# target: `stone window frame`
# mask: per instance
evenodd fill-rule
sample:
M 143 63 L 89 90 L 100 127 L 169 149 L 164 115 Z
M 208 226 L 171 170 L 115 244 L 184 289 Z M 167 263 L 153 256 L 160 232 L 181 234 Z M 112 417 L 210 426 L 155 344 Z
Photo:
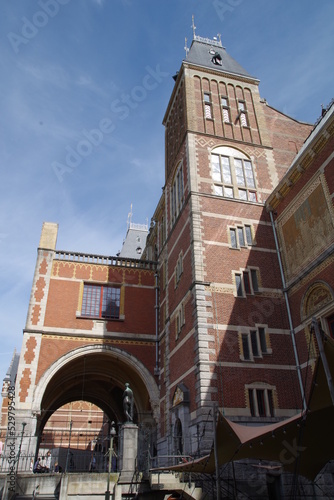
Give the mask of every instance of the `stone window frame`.
M 270 339 L 268 331 L 268 325 L 262 324 L 257 324 L 253 327 L 239 332 L 240 357 L 240 361 L 253 362 L 257 359 L 262 359 L 264 355 L 268 355 L 272 354 L 272 350 L 270 346 Z
M 277 408 L 276 399 L 276 388 L 275 386 L 260 382 L 250 384 L 246 384 L 245 387 L 247 406 L 249 409 L 252 417 L 263 418 L 271 418 L 275 417 L 275 409 Z M 259 407 L 261 402 L 260 397 L 261 397 L 263 405 L 263 410 Z
M 234 226 L 230 225 L 228 227 L 228 237 L 229 245 L 231 249 L 237 249 L 251 247 L 255 245 L 254 231 L 251 224 L 238 224 Z
M 249 295 L 255 295 L 260 291 L 259 288 L 260 279 L 259 274 L 259 268 L 253 267 L 248 267 L 246 268 L 240 269 L 237 271 L 232 271 L 233 275 L 233 281 L 235 285 L 235 289 L 234 296 L 240 298 L 245 298 Z

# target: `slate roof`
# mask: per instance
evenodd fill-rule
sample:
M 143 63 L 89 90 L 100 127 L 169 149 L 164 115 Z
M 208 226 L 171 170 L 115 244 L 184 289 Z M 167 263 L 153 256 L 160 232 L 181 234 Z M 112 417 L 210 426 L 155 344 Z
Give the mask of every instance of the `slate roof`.
M 16 352 L 15 348 L 14 351 L 12 359 L 9 367 L 7 371 L 6 375 L 3 380 L 7 382 L 10 382 L 11 385 L 15 385 L 16 378 L 18 367 L 19 362 L 20 354 Z
M 122 248 L 119 254 L 120 257 L 131 258 L 136 259 L 140 259 L 146 244 L 146 239 L 148 234 L 148 230 L 147 225 L 143 225 L 130 223 L 126 236 L 124 240 Z
M 197 65 L 226 73 L 230 73 L 234 75 L 238 75 L 257 80 L 254 76 L 250 75 L 244 68 L 227 53 L 225 48 L 218 42 L 216 40 L 204 39 L 200 37 L 196 37 L 193 41 L 186 58 L 185 62 Z

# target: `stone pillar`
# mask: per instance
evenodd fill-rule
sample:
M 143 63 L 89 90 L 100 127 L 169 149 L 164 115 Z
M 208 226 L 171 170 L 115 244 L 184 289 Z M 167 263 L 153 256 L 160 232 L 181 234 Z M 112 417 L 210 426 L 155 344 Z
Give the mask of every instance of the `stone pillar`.
M 122 435 L 122 460 L 121 477 L 121 481 L 132 480 L 137 467 L 138 440 L 138 426 L 134 424 L 130 423 L 125 423 L 121 429 Z

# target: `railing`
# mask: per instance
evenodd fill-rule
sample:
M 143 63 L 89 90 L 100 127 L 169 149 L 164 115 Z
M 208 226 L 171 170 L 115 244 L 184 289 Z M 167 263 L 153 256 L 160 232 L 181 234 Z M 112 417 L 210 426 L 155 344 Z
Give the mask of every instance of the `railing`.
M 148 261 L 144 260 L 115 256 L 104 256 L 92 254 L 88 254 L 77 252 L 71 252 L 59 250 L 55 250 L 55 259 L 57 260 L 74 262 L 104 265 L 121 267 L 143 269 L 156 270 L 156 263 L 152 261 Z
M 194 40 L 210 44 L 215 46 L 222 47 L 222 44 L 220 39 L 212 39 L 206 38 L 196 35 L 194 36 Z
M 130 222 L 129 227 L 131 229 L 139 230 L 144 231 L 148 231 L 148 224 L 142 224 L 134 223 Z

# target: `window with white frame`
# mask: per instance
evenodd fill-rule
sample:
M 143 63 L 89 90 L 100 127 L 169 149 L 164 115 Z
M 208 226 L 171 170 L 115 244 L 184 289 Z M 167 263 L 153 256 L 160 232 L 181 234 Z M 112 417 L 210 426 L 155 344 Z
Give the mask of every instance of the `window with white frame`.
M 204 110 L 205 118 L 207 119 L 211 119 L 213 118 L 212 109 L 211 94 L 206 92 L 204 94 Z
M 214 183 L 214 194 L 227 198 L 238 199 L 244 201 L 257 202 L 257 193 L 252 162 L 245 154 L 236 149 L 231 147 L 221 146 L 213 150 L 211 154 L 211 162 L 212 176 Z
M 248 396 L 250 412 L 253 417 L 274 417 L 274 399 L 273 394 L 275 389 L 271 387 L 266 387 L 259 384 L 259 386 L 247 387 Z
M 183 205 L 184 199 L 184 193 L 183 172 L 182 163 L 178 169 L 174 178 L 173 183 L 171 187 L 170 197 L 171 211 L 171 222 L 173 223 L 176 219 Z
M 247 361 L 254 361 L 254 358 L 263 357 L 263 354 L 270 354 L 273 352 L 268 347 L 267 342 L 266 327 L 259 327 L 252 329 L 248 332 L 241 333 L 241 342 L 242 348 L 241 359 Z
M 248 268 L 239 272 L 234 272 L 234 276 L 236 288 L 236 297 L 244 297 L 248 295 L 252 295 L 259 291 L 258 278 L 258 269 L 254 268 Z
M 222 121 L 225 123 L 230 123 L 230 109 L 229 102 L 227 97 L 222 96 L 221 99 L 222 117 Z

